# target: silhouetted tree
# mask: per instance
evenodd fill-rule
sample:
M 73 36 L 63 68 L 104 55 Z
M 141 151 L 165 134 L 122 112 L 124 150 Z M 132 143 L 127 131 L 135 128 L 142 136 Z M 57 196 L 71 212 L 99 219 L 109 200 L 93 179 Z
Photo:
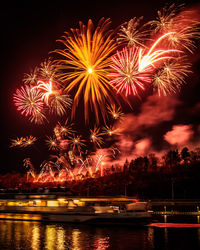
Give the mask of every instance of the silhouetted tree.
M 144 163 L 144 168 L 143 166 L 145 172 L 146 171 L 147 171 L 149 167 L 149 160 L 147 156 L 146 155 L 143 159 Z
M 184 147 L 181 152 L 181 157 L 184 162 L 184 166 L 185 165 L 189 164 L 190 160 L 190 156 L 189 149 L 186 147 Z
M 156 155 L 152 153 L 153 154 L 149 154 L 149 168 L 155 171 L 157 170 L 158 157 L 156 157 Z
M 180 160 L 180 156 L 177 148 L 176 150 L 172 150 L 168 151 L 166 155 L 164 157 L 166 167 L 170 168 L 171 170 L 174 166 L 175 168 L 179 163 L 181 159 Z
M 127 159 L 126 160 L 124 164 L 123 171 L 124 173 L 128 173 L 127 172 L 129 166 L 129 163 Z

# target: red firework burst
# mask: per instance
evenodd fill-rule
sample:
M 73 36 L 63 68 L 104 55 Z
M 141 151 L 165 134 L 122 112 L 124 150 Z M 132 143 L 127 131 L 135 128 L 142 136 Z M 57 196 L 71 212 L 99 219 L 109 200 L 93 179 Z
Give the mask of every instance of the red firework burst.
M 26 85 L 27 86 L 22 86 L 21 89 L 17 89 L 15 94 L 13 96 L 14 103 L 17 108 L 18 111 L 21 111 L 21 114 L 26 116 L 30 116 L 32 122 L 33 121 L 35 120 L 33 118 L 39 114 L 41 119 L 43 118 L 43 115 L 42 110 L 44 106 L 44 104 L 41 97 L 42 97 L 41 94 L 40 90 L 36 89 L 33 89 L 32 86 Z
M 137 95 L 138 95 L 138 89 L 140 89 L 144 90 L 145 86 L 145 84 L 147 84 L 151 83 L 151 77 L 152 67 L 151 65 L 145 68 L 141 71 L 139 71 L 139 52 L 138 48 L 124 48 L 121 52 L 117 51 L 116 55 L 111 58 L 113 63 L 109 66 L 113 69 L 113 72 L 108 75 L 111 79 L 110 83 L 117 89 L 117 92 L 125 92 L 126 97 L 127 96 L 132 94 Z

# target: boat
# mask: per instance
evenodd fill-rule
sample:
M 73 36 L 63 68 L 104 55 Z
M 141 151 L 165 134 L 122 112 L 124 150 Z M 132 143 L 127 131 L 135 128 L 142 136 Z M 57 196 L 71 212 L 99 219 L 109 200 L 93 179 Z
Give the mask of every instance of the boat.
M 23 220 L 48 221 L 59 222 L 95 223 L 129 223 L 144 224 L 152 217 L 148 211 L 148 202 L 144 201 L 140 201 L 134 198 L 128 197 L 67 197 L 63 195 L 53 194 L 0 194 L 0 219 Z

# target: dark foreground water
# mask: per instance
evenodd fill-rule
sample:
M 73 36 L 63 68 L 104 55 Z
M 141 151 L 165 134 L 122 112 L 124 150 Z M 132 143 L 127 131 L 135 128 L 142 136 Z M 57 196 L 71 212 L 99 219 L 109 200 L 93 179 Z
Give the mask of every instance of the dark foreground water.
M 118 250 L 123 249 L 136 249 L 140 250 L 147 249 L 147 250 L 156 249 L 162 250 L 169 249 L 174 249 L 178 250 L 185 249 L 200 249 L 200 227 L 198 228 L 192 227 L 191 223 L 197 223 L 196 218 L 190 218 L 184 222 L 188 223 L 177 229 L 176 224 L 170 224 L 166 223 L 164 227 L 151 226 L 137 227 L 139 228 L 128 226 L 111 226 L 89 225 L 64 224 L 58 223 L 44 223 L 28 221 L 22 221 L 0 220 L 0 250 L 7 249 L 13 250 L 16 249 L 24 250 L 55 249 L 74 249 L 72 250 L 96 249 L 100 250 L 107 249 L 114 249 Z M 165 222 L 167 219 L 171 222 L 175 222 L 175 218 L 172 219 L 168 218 L 159 218 L 160 222 Z M 190 228 L 186 227 L 190 222 Z M 172 225 L 176 227 L 167 227 Z M 182 221 L 178 221 L 179 224 Z

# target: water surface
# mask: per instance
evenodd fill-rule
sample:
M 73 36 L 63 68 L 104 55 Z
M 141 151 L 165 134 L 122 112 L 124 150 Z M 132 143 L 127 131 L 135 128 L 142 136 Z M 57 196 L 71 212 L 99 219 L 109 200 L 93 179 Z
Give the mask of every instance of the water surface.
M 179 249 L 177 250 L 186 249 L 200 249 L 200 228 L 186 227 L 177 228 L 168 226 L 167 219 L 162 218 L 160 222 L 166 222 L 166 227 L 147 226 L 141 227 L 124 226 L 120 225 L 114 226 L 92 225 L 67 224 L 57 223 L 46 223 L 30 221 L 0 220 L 0 250 L 7 249 L 11 250 L 18 249 L 22 250 L 57 249 L 71 249 L 75 250 L 96 249 L 100 250 L 109 249 L 125 249 L 129 250 L 134 249 L 142 250 L 145 249 L 149 250 L 154 249 Z M 190 220 L 190 225 L 195 222 Z

